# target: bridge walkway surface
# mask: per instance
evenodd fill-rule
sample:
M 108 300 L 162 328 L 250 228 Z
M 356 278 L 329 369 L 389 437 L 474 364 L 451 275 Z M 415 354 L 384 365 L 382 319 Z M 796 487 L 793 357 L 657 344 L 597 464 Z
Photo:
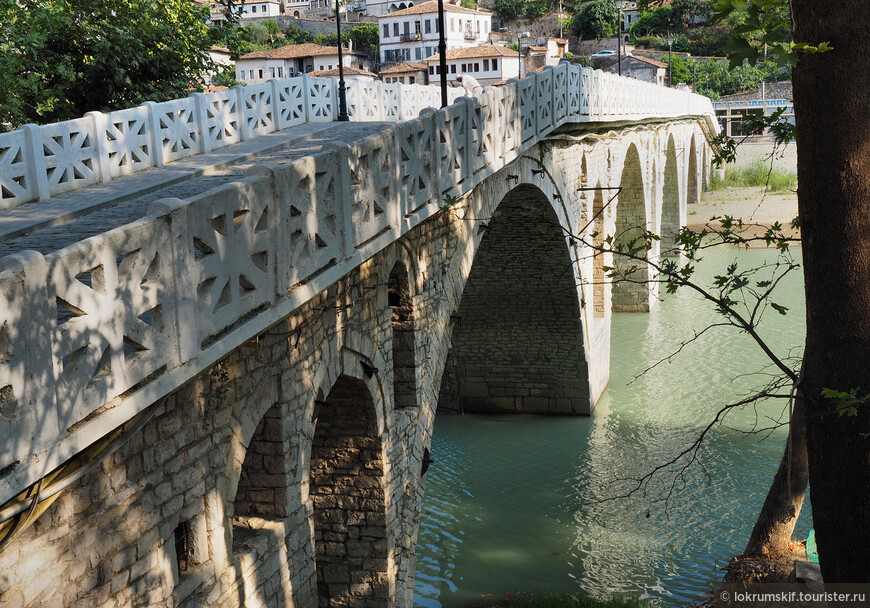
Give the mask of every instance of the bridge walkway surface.
M 360 123 L 331 122 L 302 124 L 220 149 L 103 183 L 61 194 L 46 201 L 36 201 L 0 212 L 0 257 L 28 250 L 48 254 L 90 237 L 98 235 L 146 216 L 149 204 L 164 198 L 175 197 L 183 199 L 239 179 L 252 165 L 264 163 L 286 164 L 321 151 L 326 143 L 350 143 L 373 134 L 387 123 L 378 122 Z

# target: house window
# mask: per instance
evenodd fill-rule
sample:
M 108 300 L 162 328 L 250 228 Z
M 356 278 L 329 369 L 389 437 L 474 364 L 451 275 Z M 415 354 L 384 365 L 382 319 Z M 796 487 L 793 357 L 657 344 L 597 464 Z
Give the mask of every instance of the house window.
M 429 68 L 429 73 L 430 75 L 434 75 L 435 73 L 435 66 L 430 65 Z
M 435 32 L 438 33 L 440 32 L 440 22 L 437 18 L 435 21 Z
M 249 80 L 253 80 L 254 78 L 254 72 L 253 70 L 249 70 Z
M 399 26 L 398 22 L 394 22 L 396 23 L 393 23 L 393 35 L 394 37 L 398 37 L 399 35 Z
M 251 12 L 254 13 L 258 12 L 257 11 L 257 6 L 252 6 L 251 8 Z
M 406 21 L 406 22 L 403 23 L 403 30 L 405 35 L 409 35 L 410 33 L 410 23 Z
M 450 73 L 455 74 L 456 72 L 456 64 L 452 64 L 450 67 Z
M 283 78 L 283 69 L 282 67 L 278 67 L 277 70 L 278 76 L 279 78 Z
M 424 28 L 425 33 L 431 33 L 431 20 L 426 19 L 425 23 Z
M 388 24 L 384 24 L 383 27 L 383 37 L 385 38 L 389 37 L 389 28 Z
M 489 60 L 487 59 L 483 59 L 483 70 L 485 71 L 489 71 Z
M 479 62 L 475 62 L 474 65 L 474 72 L 478 72 L 480 71 L 479 66 L 480 65 Z
M 498 70 L 498 61 L 497 59 L 493 59 L 492 62 L 492 69 L 494 70 Z
M 275 78 L 275 69 L 274 67 L 270 67 L 269 69 L 270 73 L 270 78 Z
M 418 62 L 419 61 L 422 59 L 422 54 L 421 49 L 422 48 L 418 47 L 416 48 L 415 49 L 415 58 Z
M 264 70 L 260 69 L 258 71 L 258 78 L 262 80 L 263 78 L 263 71 Z
M 410 76 L 408 80 L 409 80 L 409 84 L 415 84 L 415 78 L 414 76 Z

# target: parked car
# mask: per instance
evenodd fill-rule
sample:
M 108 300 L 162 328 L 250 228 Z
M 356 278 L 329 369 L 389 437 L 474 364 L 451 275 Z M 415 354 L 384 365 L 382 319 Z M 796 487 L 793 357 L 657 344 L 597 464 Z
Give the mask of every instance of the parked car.
M 589 56 L 595 58 L 599 58 L 611 56 L 615 56 L 618 52 L 611 50 L 601 50 L 594 53 Z

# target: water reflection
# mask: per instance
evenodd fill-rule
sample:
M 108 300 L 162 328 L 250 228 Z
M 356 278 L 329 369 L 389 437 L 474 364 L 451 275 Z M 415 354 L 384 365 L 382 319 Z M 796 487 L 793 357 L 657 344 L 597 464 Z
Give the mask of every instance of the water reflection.
M 638 478 L 686 447 L 719 408 L 767 381 L 763 376 L 749 376 L 767 364 L 758 348 L 737 331 L 721 329 L 703 335 L 672 360 L 633 380 L 642 371 L 678 348 L 681 342 L 719 317 L 689 292 L 670 297 L 650 314 L 618 314 L 613 323 L 611 384 L 590 418 L 496 417 L 441 415 L 437 417 L 432 451 L 437 463 L 430 469 L 419 537 L 416 603 L 424 607 L 466 607 L 482 596 L 522 590 L 581 591 L 596 595 L 640 594 L 656 598 L 671 606 L 702 598 L 731 556 L 742 551 L 782 452 L 784 431 L 777 429 L 769 440 L 745 432 L 760 422 L 763 427 L 782 413 L 782 402 L 730 414 L 725 425 L 714 427 L 698 454 L 699 463 L 675 478 L 675 470 L 656 478 L 645 493 L 614 500 L 633 486 L 626 478 Z M 767 314 L 763 333 L 781 355 L 803 344 L 802 288 L 799 271 L 778 290 L 777 302 L 790 308 L 788 316 Z M 776 258 L 772 251 L 732 251 L 710 254 L 701 270 L 710 277 L 736 258 L 742 266 Z M 805 535 L 809 527 L 806 511 L 796 533 Z

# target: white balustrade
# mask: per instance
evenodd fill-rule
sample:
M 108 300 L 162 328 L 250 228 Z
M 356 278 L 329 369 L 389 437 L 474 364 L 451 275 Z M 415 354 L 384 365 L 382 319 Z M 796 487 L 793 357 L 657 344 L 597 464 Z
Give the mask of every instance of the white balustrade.
M 112 179 L 307 122 L 331 122 L 338 116 L 338 86 L 335 78 L 311 78 L 304 75 L 207 94 L 194 93 L 189 98 L 160 103 L 148 102 L 139 107 L 107 113 L 91 112 L 85 118 L 43 126 L 27 125 L 13 132 L 0 133 L 0 210 Z M 568 118 L 577 121 L 605 121 L 688 115 L 714 115 L 709 99 L 563 63 L 511 82 L 518 89 L 520 113 L 520 137 L 524 143 L 542 135 Z M 399 122 L 415 119 L 424 108 L 440 106 L 440 87 L 436 85 L 407 85 L 355 80 L 347 83 L 348 114 L 351 120 Z M 465 93 L 459 87 L 448 88 L 448 102 L 452 104 Z
M 151 205 L 148 217 L 45 256 L 29 251 L 0 260 L 0 504 L 103 434 L 204 370 L 251 337 L 267 329 L 394 239 L 438 212 L 445 194 L 461 195 L 518 157 L 555 127 L 572 122 L 635 120 L 652 117 L 703 116 L 715 126 L 709 99 L 571 65 L 562 65 L 486 90 L 478 99 L 467 98 L 456 87 L 449 90 L 453 104 L 441 110 L 439 86 L 354 83 L 348 86 L 349 113 L 353 119 L 399 122 L 355 143 L 326 145 L 321 152 L 284 165 L 258 164 L 242 178 L 187 200 L 167 199 Z M 41 127 L 33 125 L 0 136 L 0 206 L 8 207 L 220 147 L 303 122 L 332 121 L 337 115 L 337 81 L 303 76 L 129 109 Z

